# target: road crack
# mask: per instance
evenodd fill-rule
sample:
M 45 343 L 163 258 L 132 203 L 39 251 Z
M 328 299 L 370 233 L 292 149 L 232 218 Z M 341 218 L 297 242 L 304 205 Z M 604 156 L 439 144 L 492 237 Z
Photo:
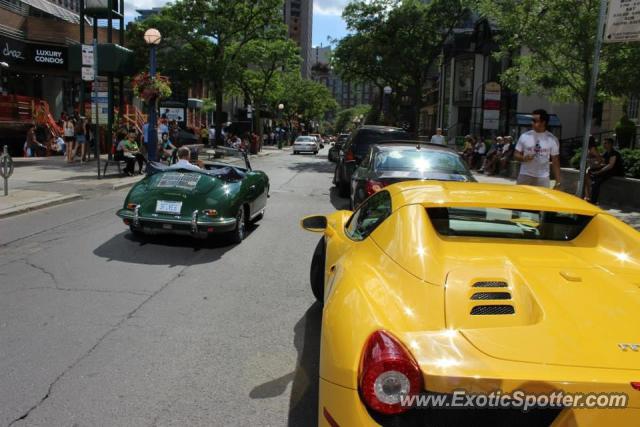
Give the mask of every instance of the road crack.
M 131 319 L 150 301 L 156 296 L 163 292 L 166 288 L 179 279 L 185 276 L 185 273 L 189 266 L 185 266 L 175 275 L 154 292 L 151 294 L 125 316 L 115 325 L 99 338 L 97 342 L 87 351 L 72 363 L 49 384 L 46 394 L 34 405 L 28 409 L 25 413 L 8 424 L 9 427 L 20 421 L 26 420 L 32 412 L 40 407 L 51 395 L 56 384 L 67 374 L 87 358 L 92 355 L 95 350 L 112 334 L 118 330 L 123 326 L 125 322 Z M 33 267 L 43 271 L 42 269 L 34 265 Z
M 54 284 L 56 289 L 60 289 L 60 287 L 57 279 L 54 274 L 49 271 L 45 268 L 41 266 L 39 266 L 31 262 L 27 259 L 26 258 L 21 260 L 27 265 L 37 270 L 50 277 Z

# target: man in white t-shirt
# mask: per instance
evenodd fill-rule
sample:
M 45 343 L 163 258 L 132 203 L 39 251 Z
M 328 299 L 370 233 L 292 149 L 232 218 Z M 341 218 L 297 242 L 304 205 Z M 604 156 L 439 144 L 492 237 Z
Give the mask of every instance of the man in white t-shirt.
M 430 142 L 434 144 L 445 145 L 446 145 L 446 141 L 444 136 L 442 135 L 442 131 L 441 127 L 436 129 L 436 134 L 432 136 Z
M 194 171 L 201 171 L 201 168 L 193 164 L 189 161 L 191 154 L 189 148 L 185 147 L 180 147 L 177 152 L 178 161 L 174 164 L 169 167 L 169 169 L 184 169 Z
M 554 189 L 560 187 L 561 183 L 559 152 L 559 143 L 556 137 L 547 130 L 549 119 L 549 115 L 545 110 L 539 109 L 532 112 L 532 130 L 521 135 L 516 145 L 514 155 L 514 159 L 521 162 L 520 171 L 519 175 L 517 179 L 517 184 L 540 186 L 550 188 L 549 162 L 551 161 L 554 175 L 556 181 Z

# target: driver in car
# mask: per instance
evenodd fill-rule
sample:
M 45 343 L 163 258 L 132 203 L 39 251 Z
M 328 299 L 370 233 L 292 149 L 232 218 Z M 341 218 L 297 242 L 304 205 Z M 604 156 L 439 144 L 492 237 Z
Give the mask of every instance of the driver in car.
M 180 147 L 177 152 L 178 161 L 174 164 L 169 167 L 169 169 L 183 169 L 197 171 L 201 171 L 201 168 L 193 164 L 189 161 L 191 154 L 189 148 L 185 147 Z

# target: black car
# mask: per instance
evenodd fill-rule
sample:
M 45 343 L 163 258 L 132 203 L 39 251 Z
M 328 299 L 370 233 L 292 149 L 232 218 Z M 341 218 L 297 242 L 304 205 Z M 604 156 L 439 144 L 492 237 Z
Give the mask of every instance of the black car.
M 372 194 L 386 186 L 400 181 L 419 180 L 462 181 L 472 182 L 475 180 L 461 157 L 456 151 L 437 144 L 400 141 L 393 143 L 387 143 L 371 146 L 369 152 L 352 175 L 351 182 L 351 205 L 352 209 L 356 207 Z
M 340 150 L 343 145 L 349 138 L 350 134 L 340 134 L 337 139 L 333 146 L 329 149 L 328 154 L 328 160 L 332 162 L 338 162 Z
M 341 148 L 334 176 L 333 182 L 338 189 L 339 195 L 343 197 L 349 196 L 350 190 L 349 186 L 353 172 L 368 152 L 371 145 L 382 143 L 386 141 L 391 141 L 412 140 L 411 134 L 400 128 L 382 126 L 364 125 L 353 132 L 350 138 Z

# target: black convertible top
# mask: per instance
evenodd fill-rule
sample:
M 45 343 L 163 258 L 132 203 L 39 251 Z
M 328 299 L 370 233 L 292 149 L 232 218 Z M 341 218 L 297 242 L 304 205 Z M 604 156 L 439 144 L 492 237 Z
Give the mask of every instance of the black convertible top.
M 147 176 L 151 176 L 157 173 L 169 171 L 185 171 L 199 173 L 212 176 L 227 181 L 234 181 L 243 179 L 247 175 L 245 171 L 232 165 L 216 164 L 205 164 L 206 168 L 199 170 L 172 168 L 162 163 L 156 162 L 148 162 L 146 170 Z

